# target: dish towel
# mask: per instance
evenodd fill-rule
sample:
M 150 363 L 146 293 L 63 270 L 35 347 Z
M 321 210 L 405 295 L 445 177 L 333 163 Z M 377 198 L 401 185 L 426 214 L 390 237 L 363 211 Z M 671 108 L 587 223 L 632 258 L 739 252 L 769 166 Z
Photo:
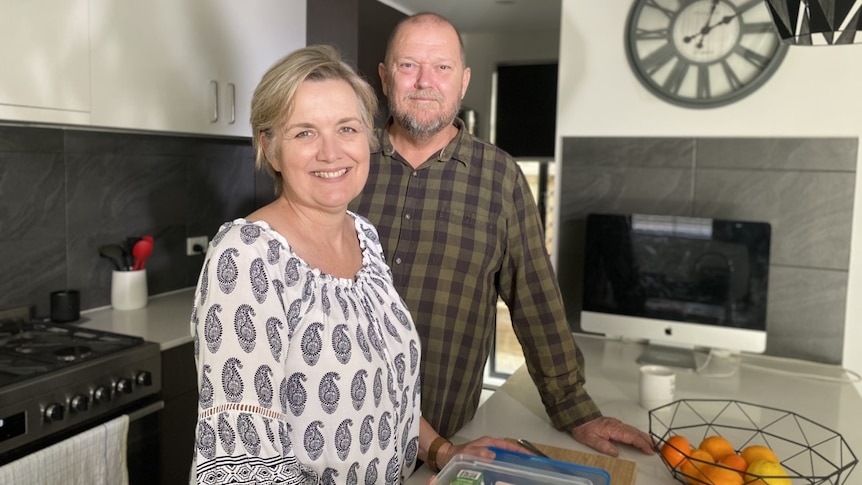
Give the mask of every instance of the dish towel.
M 0 468 L 0 484 L 19 485 L 29 484 L 52 485 L 128 485 L 128 474 L 126 457 L 129 422 L 128 416 L 124 415 L 113 420 L 89 429 L 72 437 L 19 459 Z

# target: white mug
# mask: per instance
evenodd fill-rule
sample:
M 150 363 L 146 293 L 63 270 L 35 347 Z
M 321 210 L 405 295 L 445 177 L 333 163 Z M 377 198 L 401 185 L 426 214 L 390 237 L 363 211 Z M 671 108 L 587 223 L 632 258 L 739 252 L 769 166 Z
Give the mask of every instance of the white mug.
M 143 308 L 147 305 L 148 294 L 146 270 L 128 271 L 118 271 L 114 270 L 112 275 L 111 292 L 111 304 L 115 310 L 131 310 Z
M 674 399 L 675 389 L 675 380 L 676 376 L 674 371 L 668 367 L 657 365 L 645 365 L 640 367 L 639 392 L 639 401 L 642 407 L 647 409 L 651 409 L 671 403 Z

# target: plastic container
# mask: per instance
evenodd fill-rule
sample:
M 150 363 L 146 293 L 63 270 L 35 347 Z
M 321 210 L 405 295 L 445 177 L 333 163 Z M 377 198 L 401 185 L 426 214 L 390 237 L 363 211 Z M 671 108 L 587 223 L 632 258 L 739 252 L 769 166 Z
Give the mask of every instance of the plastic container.
M 508 485 L 609 485 L 610 479 L 608 472 L 603 469 L 495 448 L 490 448 L 496 453 L 496 458 L 491 460 L 463 454 L 455 456 L 437 475 L 436 485 L 494 485 L 500 483 Z

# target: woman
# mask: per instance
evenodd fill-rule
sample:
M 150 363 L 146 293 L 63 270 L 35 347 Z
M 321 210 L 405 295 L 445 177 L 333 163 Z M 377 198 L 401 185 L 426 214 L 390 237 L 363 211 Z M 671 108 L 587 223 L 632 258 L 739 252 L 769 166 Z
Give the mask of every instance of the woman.
M 196 344 L 200 392 L 194 473 L 199 483 L 399 483 L 412 471 L 418 458 L 440 468 L 459 451 L 493 457 L 484 445 L 513 446 L 488 437 L 460 446 L 451 445 L 421 419 L 419 408 L 420 340 L 407 309 L 394 289 L 375 229 L 367 220 L 348 211 L 347 204 L 361 191 L 367 179 L 376 98 L 371 88 L 328 46 L 309 46 L 287 56 L 265 73 L 252 98 L 251 117 L 258 168 L 265 167 L 275 181 L 277 199 L 246 217 L 224 224 L 213 239 L 197 286 L 191 324 Z

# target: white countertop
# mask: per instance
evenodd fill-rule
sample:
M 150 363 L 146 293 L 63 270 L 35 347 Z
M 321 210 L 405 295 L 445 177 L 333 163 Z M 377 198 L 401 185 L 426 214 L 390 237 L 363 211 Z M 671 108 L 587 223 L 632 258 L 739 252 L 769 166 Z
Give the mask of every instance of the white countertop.
M 190 320 L 194 291 L 194 287 L 150 297 L 145 308 L 134 310 L 115 310 L 111 306 L 81 312 L 82 321 L 80 327 L 142 337 L 147 341 L 158 343 L 163 351 L 191 341 Z
M 853 384 L 823 381 L 798 375 L 806 374 L 836 377 L 841 373 L 835 366 L 761 356 L 744 355 L 740 360 L 741 364 L 733 377 L 712 377 L 682 372 L 677 374 L 676 399 L 725 399 L 742 401 L 794 412 L 841 434 L 849 447 L 859 457 L 862 452 L 862 398 Z M 479 408 L 475 417 L 452 440 L 460 442 L 486 435 L 521 438 L 544 444 L 589 452 L 594 451 L 577 443 L 567 434 L 553 428 L 526 369 L 523 365 Z M 642 349 L 642 344 L 614 341 L 578 334 L 578 341 L 586 360 L 587 389 L 605 415 L 616 417 L 645 431 L 649 431 L 649 413 L 637 403 L 638 385 L 638 366 L 635 361 Z M 194 288 L 190 288 L 151 297 L 146 307 L 138 310 L 121 311 L 106 307 L 82 312 L 81 327 L 139 336 L 148 341 L 158 343 L 164 350 L 192 341 L 189 324 Z M 629 447 L 621 447 L 620 458 L 638 463 L 638 485 L 676 484 L 658 457 L 645 455 Z M 425 466 L 408 479 L 407 484 L 425 484 L 431 472 Z M 862 483 L 862 472 L 858 464 L 849 483 Z
M 799 376 L 800 373 L 835 377 L 840 375 L 840 370 L 834 366 L 784 359 L 745 355 L 740 360 L 741 364 L 732 377 L 706 377 L 693 373 L 681 372 L 677 374 L 675 399 L 721 399 L 741 401 L 793 412 L 840 433 L 858 458 L 862 452 L 862 400 L 854 384 L 822 381 Z M 543 444 L 589 452 L 594 451 L 574 441 L 568 434 L 553 428 L 526 369 L 523 365 L 479 408 L 475 417 L 452 440 L 461 442 L 487 435 L 525 439 Z M 641 344 L 612 341 L 585 335 L 577 335 L 578 341 L 586 360 L 587 389 L 605 415 L 618 418 L 645 431 L 649 431 L 649 412 L 638 404 L 638 366 L 635 361 L 642 349 Z M 671 476 L 658 455 L 648 456 L 630 447 L 623 446 L 619 457 L 638 463 L 638 485 L 679 484 Z M 424 466 L 408 480 L 407 484 L 424 484 L 431 473 Z M 850 480 L 841 483 L 862 483 L 862 472 L 857 464 Z

